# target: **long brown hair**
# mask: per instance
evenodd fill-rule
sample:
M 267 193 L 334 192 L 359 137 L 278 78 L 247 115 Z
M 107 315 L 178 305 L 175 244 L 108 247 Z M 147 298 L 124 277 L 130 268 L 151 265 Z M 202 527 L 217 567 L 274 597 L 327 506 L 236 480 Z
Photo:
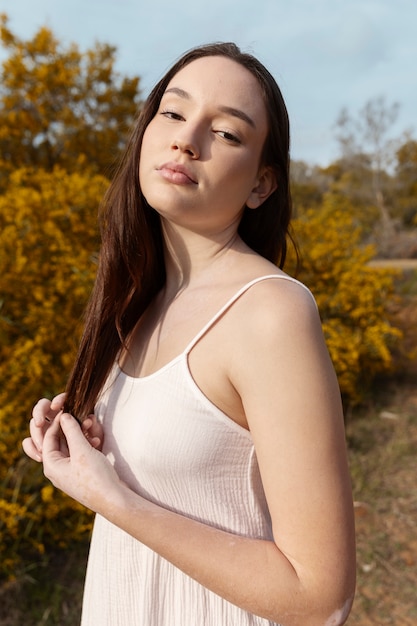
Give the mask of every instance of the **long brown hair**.
M 274 169 L 278 186 L 258 210 L 244 209 L 238 231 L 241 237 L 254 251 L 283 268 L 286 256 L 289 224 L 291 216 L 291 200 L 289 188 L 289 126 L 287 110 L 280 90 L 270 72 L 252 55 L 244 53 L 233 43 L 216 43 L 192 49 L 179 59 L 154 88 L 145 102 L 113 180 L 101 206 L 100 223 L 102 242 L 97 276 L 85 317 L 85 326 L 78 353 L 67 387 L 66 410 L 81 419 L 91 412 L 113 364 L 131 331 L 152 300 L 165 283 L 165 271 L 162 234 L 159 216 L 145 200 L 139 184 L 139 161 L 143 136 L 146 128 L 157 112 L 163 95 L 171 79 L 184 67 L 196 59 L 209 56 L 225 56 L 242 65 L 256 77 L 262 90 L 269 123 L 269 132 L 263 149 L 262 164 Z

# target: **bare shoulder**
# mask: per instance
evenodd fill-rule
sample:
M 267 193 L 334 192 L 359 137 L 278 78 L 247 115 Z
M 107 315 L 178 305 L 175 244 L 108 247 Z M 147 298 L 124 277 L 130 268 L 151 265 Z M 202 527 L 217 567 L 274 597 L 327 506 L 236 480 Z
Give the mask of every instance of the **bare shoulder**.
M 306 325 L 311 329 L 311 326 L 321 326 L 318 309 L 312 292 L 304 284 L 282 272 L 259 281 L 252 285 L 241 302 L 242 324 L 242 329 L 245 333 L 253 331 L 263 334 L 289 332 Z
M 333 368 L 325 340 L 318 308 L 311 292 L 301 283 L 281 273 L 280 277 L 260 281 L 251 286 L 240 303 L 239 318 L 233 330 L 234 348 L 232 358 L 232 381 L 242 395 L 252 387 L 254 381 L 259 388 L 264 387 L 269 380 L 269 390 L 275 394 L 278 379 L 282 390 L 289 396 L 289 388 L 297 388 L 300 381 L 305 381 L 306 388 L 316 384 L 316 390 L 331 381 L 335 387 Z

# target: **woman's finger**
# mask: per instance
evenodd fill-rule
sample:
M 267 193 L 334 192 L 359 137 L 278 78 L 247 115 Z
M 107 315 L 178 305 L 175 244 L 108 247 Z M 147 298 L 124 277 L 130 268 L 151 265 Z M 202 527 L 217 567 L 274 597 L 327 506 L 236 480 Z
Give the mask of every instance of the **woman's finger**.
M 101 450 L 103 442 L 103 438 L 104 434 L 102 425 L 94 414 L 90 414 L 83 420 L 82 425 L 82 431 L 85 437 L 92 447 Z
M 31 438 L 39 453 L 41 453 L 43 444 L 44 434 L 44 430 L 46 425 L 45 422 L 42 426 L 38 426 L 35 418 L 32 418 L 29 423 L 29 429 Z
M 61 413 L 52 423 L 45 434 L 43 446 L 43 458 L 45 463 L 47 458 L 56 455 L 57 451 L 61 457 L 70 456 L 73 452 L 77 454 L 82 450 L 82 446 L 89 448 L 90 444 L 86 439 L 80 428 L 78 423 L 73 416 L 67 413 Z
M 58 412 L 62 410 L 64 406 L 66 396 L 66 392 L 63 392 L 54 397 L 51 402 L 51 409 Z
M 41 398 L 32 409 L 32 415 L 34 420 L 34 424 L 38 427 L 43 427 L 46 421 L 53 419 L 55 415 L 51 410 L 51 401 L 45 398 Z
M 44 463 L 47 456 L 57 452 L 61 452 L 61 442 L 60 440 L 62 436 L 61 434 L 60 421 L 61 416 L 59 416 L 51 422 L 51 423 L 45 434 L 43 441 L 43 455 Z
M 28 456 L 33 460 L 40 462 L 42 461 L 42 455 L 35 445 L 31 437 L 27 437 L 29 438 L 25 438 L 22 442 L 22 447 L 26 455 Z

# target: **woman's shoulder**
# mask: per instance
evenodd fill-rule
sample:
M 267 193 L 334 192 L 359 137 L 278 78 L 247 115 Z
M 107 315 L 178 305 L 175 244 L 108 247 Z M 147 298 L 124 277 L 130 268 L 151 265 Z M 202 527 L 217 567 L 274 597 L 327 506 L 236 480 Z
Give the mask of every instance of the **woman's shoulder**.
M 242 339 L 255 336 L 260 340 L 263 336 L 267 341 L 272 339 L 299 333 L 316 331 L 321 333 L 321 323 L 316 301 L 308 286 L 278 268 L 269 269 L 269 273 L 260 273 L 247 281 L 242 290 L 245 296 L 239 298 L 239 304 L 236 310 L 240 322 L 236 329 L 242 337 Z
M 239 334 L 265 328 L 268 334 L 275 326 L 279 332 L 285 324 L 292 324 L 292 317 L 296 317 L 299 322 L 304 318 L 311 318 L 317 320 L 318 316 L 317 304 L 309 287 L 274 264 L 251 250 L 240 251 L 232 266 L 233 271 L 223 271 L 218 288 L 225 287 L 224 293 L 228 293 L 228 302 L 224 308 L 228 309 L 233 304 L 229 319 L 232 326 L 236 323 L 236 330 Z
M 241 290 L 248 293 L 243 300 L 243 305 L 254 306 L 260 311 L 280 311 L 284 312 L 293 308 L 304 307 L 317 311 L 317 305 L 314 296 L 309 287 L 298 279 L 271 264 L 270 266 L 262 267 L 250 277 L 248 276 L 244 285 Z
M 280 298 L 285 297 L 285 300 L 297 297 L 297 293 L 302 298 L 308 295 L 307 300 L 311 302 L 315 302 L 314 296 L 308 286 L 298 279 L 286 273 L 278 268 L 275 268 L 273 271 L 267 274 L 261 274 L 253 279 L 253 285 L 259 284 L 259 292 L 262 292 L 264 296 L 276 297 L 279 296 Z
M 301 282 L 282 272 L 278 271 L 266 278 L 256 281 L 240 301 L 240 306 L 229 326 L 231 336 L 229 343 L 234 346 L 231 369 L 235 386 L 239 389 L 245 389 L 248 383 L 246 373 L 250 370 L 254 376 L 253 364 L 257 364 L 255 368 L 256 375 L 266 376 L 265 369 L 273 368 L 275 374 L 285 378 L 288 363 L 296 363 L 295 369 L 302 368 L 302 361 L 316 363 L 327 363 L 328 358 L 321 320 L 315 300 L 310 290 Z
M 248 292 L 246 300 L 250 303 L 251 297 L 258 298 L 266 304 L 269 299 L 273 300 L 278 298 L 282 306 L 290 306 L 293 301 L 300 299 L 316 306 L 314 297 L 308 286 L 302 282 L 297 278 L 292 276 L 268 260 L 250 250 L 250 254 L 243 257 L 243 263 L 239 265 L 241 269 L 241 275 L 239 281 Z

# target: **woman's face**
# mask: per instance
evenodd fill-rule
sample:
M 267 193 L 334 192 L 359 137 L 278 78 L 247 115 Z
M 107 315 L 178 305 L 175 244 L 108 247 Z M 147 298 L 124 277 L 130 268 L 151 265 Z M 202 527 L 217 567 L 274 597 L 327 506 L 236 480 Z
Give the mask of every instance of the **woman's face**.
M 275 187 L 275 180 L 271 171 L 259 164 L 268 129 L 267 115 L 260 86 L 254 76 L 241 65 L 225 57 L 211 56 L 193 61 L 177 73 L 168 85 L 156 114 L 147 127 L 143 138 L 139 170 L 141 189 L 148 203 L 164 218 L 174 223 L 209 234 L 238 223 L 245 204 L 251 208 L 257 208 Z

